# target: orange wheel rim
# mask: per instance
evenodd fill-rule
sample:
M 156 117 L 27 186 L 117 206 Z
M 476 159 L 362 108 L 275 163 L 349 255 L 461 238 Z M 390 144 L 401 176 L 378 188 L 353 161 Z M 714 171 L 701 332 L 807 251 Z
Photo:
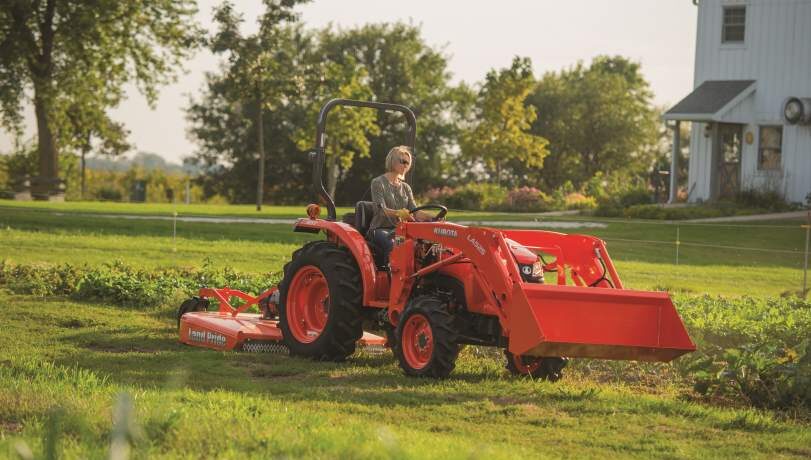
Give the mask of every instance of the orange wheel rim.
M 427 318 L 421 314 L 414 314 L 408 318 L 403 328 L 401 343 L 402 348 L 406 362 L 414 369 L 421 369 L 428 365 L 432 356 L 434 345 L 432 330 Z
M 286 304 L 287 319 L 290 331 L 297 341 L 303 343 L 310 343 L 316 340 L 321 334 L 327 322 L 330 304 L 328 284 L 323 274 L 317 267 L 309 265 L 303 267 L 297 271 L 289 287 Z

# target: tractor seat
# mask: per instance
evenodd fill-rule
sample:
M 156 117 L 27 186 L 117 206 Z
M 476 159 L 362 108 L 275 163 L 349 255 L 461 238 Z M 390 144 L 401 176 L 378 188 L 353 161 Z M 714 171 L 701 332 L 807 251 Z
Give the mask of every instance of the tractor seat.
M 368 201 L 360 201 L 356 203 L 354 218 L 354 227 L 366 238 L 372 220 L 376 212 L 379 207 L 377 203 Z
M 369 247 L 378 270 L 383 270 L 388 271 L 387 263 L 383 259 L 383 252 L 367 234 L 373 218 L 380 209 L 379 205 L 375 202 L 363 201 L 356 202 L 354 217 L 354 226 L 365 238 Z

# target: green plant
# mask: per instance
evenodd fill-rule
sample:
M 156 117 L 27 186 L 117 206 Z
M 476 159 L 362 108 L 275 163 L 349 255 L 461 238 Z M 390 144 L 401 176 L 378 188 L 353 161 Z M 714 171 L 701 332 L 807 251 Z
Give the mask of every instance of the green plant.
M 0 265 L 0 284 L 14 293 L 42 296 L 68 296 L 73 299 L 107 302 L 120 306 L 141 307 L 152 307 L 160 305 L 178 295 L 194 295 L 201 286 L 227 286 L 248 292 L 259 293 L 276 284 L 279 276 L 274 274 L 258 275 L 249 275 L 238 272 L 229 267 L 214 269 L 209 261 L 205 261 L 201 268 L 169 268 L 154 270 L 136 268 L 118 261 L 96 267 L 64 265 L 17 265 L 2 261 Z
M 787 203 L 782 195 L 775 191 L 764 191 L 753 189 L 737 192 L 734 202 L 744 207 L 761 209 L 776 212 L 791 210 L 791 206 Z
M 471 183 L 455 189 L 452 195 L 446 196 L 445 205 L 453 209 L 476 210 L 497 210 L 504 202 L 507 197 L 507 190 L 494 184 L 482 183 Z
M 97 195 L 99 200 L 106 201 L 122 201 L 123 195 L 121 191 L 109 186 L 104 186 L 98 190 Z
M 596 207 L 596 201 L 594 198 L 585 196 L 584 194 L 577 192 L 567 194 L 564 198 L 564 204 L 565 208 L 570 210 L 575 209 L 583 210 L 588 209 L 592 209 Z
M 758 300 L 753 298 L 733 299 L 705 297 L 696 298 L 679 297 L 680 312 L 699 350 L 679 360 L 678 365 L 683 374 L 694 382 L 694 389 L 700 393 L 745 398 L 755 407 L 785 409 L 800 407 L 811 409 L 811 341 L 807 333 L 811 328 L 811 302 L 799 298 Z

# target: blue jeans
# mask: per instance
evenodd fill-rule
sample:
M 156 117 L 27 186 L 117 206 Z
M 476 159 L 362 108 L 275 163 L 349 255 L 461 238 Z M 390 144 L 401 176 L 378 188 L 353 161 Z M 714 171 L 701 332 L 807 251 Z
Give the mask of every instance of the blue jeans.
M 394 229 L 378 228 L 373 230 L 372 235 L 372 242 L 377 249 L 380 257 L 376 258 L 379 265 L 384 266 L 389 265 L 389 257 L 390 253 L 393 248 Z

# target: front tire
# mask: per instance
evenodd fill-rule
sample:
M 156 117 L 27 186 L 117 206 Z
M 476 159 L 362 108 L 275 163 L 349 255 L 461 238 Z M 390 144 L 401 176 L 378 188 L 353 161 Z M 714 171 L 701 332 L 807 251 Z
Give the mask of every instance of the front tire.
M 362 305 L 362 284 L 358 267 L 352 254 L 346 249 L 325 241 L 311 242 L 293 253 L 292 261 L 284 266 L 284 277 L 280 285 L 279 325 L 282 330 L 285 345 L 289 348 L 291 355 L 326 361 L 343 361 L 355 352 L 356 343 L 362 335 L 361 309 Z
M 453 318 L 447 309 L 447 303 L 439 298 L 429 295 L 416 297 L 405 310 L 398 323 L 396 331 L 397 342 L 394 350 L 400 365 L 406 375 L 420 377 L 445 378 L 453 371 L 459 352 L 456 330 L 453 326 Z
M 505 349 L 506 367 L 512 375 L 527 375 L 533 378 L 555 382 L 562 378 L 562 371 L 568 362 L 568 358 L 519 356 L 513 354 Z

